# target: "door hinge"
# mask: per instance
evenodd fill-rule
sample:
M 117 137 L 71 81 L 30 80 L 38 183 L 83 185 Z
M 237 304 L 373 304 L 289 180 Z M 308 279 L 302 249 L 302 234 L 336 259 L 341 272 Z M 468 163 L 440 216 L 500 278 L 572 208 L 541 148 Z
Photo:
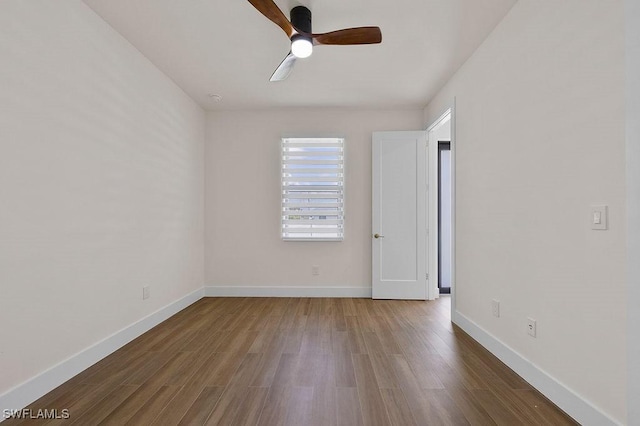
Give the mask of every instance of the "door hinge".
M 426 274 L 426 278 L 428 281 L 429 277 L 429 275 L 427 272 Z

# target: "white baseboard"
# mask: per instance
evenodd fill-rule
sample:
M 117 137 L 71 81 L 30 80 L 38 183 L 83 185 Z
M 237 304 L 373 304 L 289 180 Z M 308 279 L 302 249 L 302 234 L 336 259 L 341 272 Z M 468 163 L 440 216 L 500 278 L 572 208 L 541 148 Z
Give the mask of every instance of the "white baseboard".
M 183 309 L 201 299 L 204 294 L 203 287 L 195 291 L 130 325 L 99 342 L 78 353 L 38 375 L 0 395 L 0 422 L 4 421 L 2 413 L 5 409 L 12 410 L 22 409 L 84 370 Z
M 207 286 L 204 290 L 205 297 L 316 297 L 339 298 L 371 298 L 371 287 L 311 287 L 307 286 L 303 287 L 281 286 Z
M 618 423 L 589 402 L 578 395 L 572 390 L 554 378 L 482 328 L 460 312 L 454 311 L 452 321 L 508 366 L 554 403 L 582 425 L 587 426 L 596 426 L 619 425 Z

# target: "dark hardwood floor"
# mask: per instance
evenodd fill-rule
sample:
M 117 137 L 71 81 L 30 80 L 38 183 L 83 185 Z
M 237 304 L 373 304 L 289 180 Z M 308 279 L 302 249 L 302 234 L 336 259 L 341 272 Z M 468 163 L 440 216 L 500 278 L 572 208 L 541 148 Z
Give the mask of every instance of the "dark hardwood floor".
M 378 301 L 366 299 L 228 298 L 205 298 L 187 308 L 41 398 L 30 406 L 34 414 L 40 409 L 69 409 L 69 419 L 26 421 L 11 419 L 2 424 L 125 425 L 196 425 L 209 424 L 232 425 L 483 425 L 563 425 L 576 423 L 502 363 L 458 328 L 449 321 L 450 299 L 444 296 L 436 302 Z

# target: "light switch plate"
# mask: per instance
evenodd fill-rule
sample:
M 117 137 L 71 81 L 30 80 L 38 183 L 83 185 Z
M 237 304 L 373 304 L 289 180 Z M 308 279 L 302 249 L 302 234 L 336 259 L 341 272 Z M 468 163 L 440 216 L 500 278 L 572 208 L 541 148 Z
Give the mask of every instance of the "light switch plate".
M 591 205 L 591 213 L 590 217 L 591 221 L 591 229 L 596 230 L 608 230 L 608 206 L 604 205 Z

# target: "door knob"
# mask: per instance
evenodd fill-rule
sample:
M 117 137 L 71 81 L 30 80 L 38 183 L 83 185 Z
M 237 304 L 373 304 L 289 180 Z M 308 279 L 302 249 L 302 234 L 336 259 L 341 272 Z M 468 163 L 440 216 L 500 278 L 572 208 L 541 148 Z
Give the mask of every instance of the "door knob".
M 384 238 L 384 236 L 377 233 L 375 235 L 374 233 L 374 238 L 378 239 L 380 238 Z

